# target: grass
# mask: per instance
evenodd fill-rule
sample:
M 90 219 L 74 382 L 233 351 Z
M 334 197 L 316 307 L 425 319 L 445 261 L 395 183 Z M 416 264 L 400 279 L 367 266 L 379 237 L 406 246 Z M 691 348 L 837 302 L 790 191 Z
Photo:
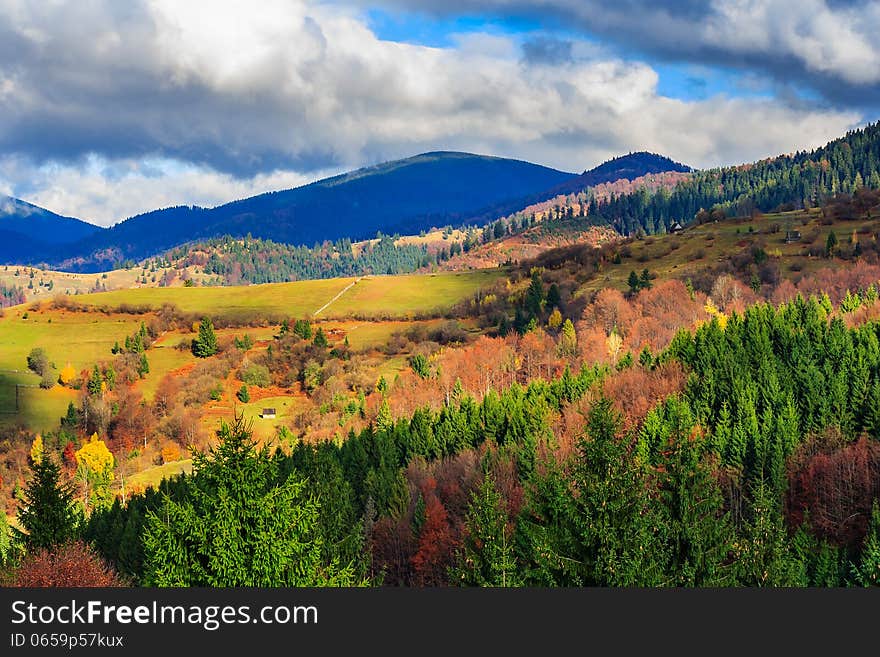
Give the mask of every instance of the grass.
M 247 422 L 252 422 L 254 437 L 259 440 L 267 440 L 275 435 L 275 427 L 288 422 L 303 405 L 303 398 L 291 395 L 279 395 L 264 398 L 244 404 L 236 400 L 234 408 L 228 404 L 218 404 L 206 408 L 201 420 L 202 428 L 208 433 L 213 434 L 218 428 L 221 420 L 231 421 L 235 412 L 242 414 Z M 264 408 L 275 408 L 277 418 L 273 419 L 260 417 Z M 252 395 L 260 389 L 251 387 Z
M 101 308 L 118 308 L 123 305 L 144 306 L 157 309 L 169 302 L 184 312 L 236 319 L 264 318 L 274 321 L 284 317 L 309 317 L 357 279 L 339 278 L 272 284 L 230 287 L 144 288 L 106 292 L 76 296 L 76 302 Z M 417 316 L 438 315 L 502 275 L 497 269 L 465 272 L 445 272 L 436 274 L 364 277 L 320 314 L 321 319 L 363 317 L 410 319 Z
M 86 305 L 114 308 L 127 304 L 134 306 L 146 306 L 156 309 L 167 303 L 177 306 L 181 311 L 202 315 L 236 317 L 264 316 L 283 317 L 308 316 L 320 307 L 355 279 L 336 279 L 301 281 L 287 283 L 226 287 L 205 287 L 145 288 L 113 291 L 77 296 L 76 301 Z
M 184 473 L 188 474 L 192 472 L 192 459 L 185 459 L 171 462 L 158 466 L 152 467 L 132 475 L 125 480 L 126 487 L 132 490 L 143 490 L 150 487 L 157 488 L 162 480 Z
M 48 391 L 37 388 L 20 388 L 19 411 L 15 414 L 15 391 L 14 386 L 0 385 L 4 407 L 13 412 L 0 414 L 0 427 L 5 428 L 22 425 L 35 432 L 46 432 L 58 429 L 60 420 L 67 412 L 68 404 L 72 401 L 76 404 L 77 392 L 60 386 L 56 386 Z
M 140 320 L 129 316 L 107 316 L 51 310 L 40 311 L 28 310 L 26 306 L 19 306 L 13 309 L 7 309 L 4 317 L 0 318 L 0 369 L 25 370 L 27 354 L 35 347 L 42 347 L 59 370 L 69 363 L 79 370 L 92 366 L 96 361 L 110 358 L 112 345 L 117 341 L 123 342 L 126 336 L 136 331 L 140 324 Z M 27 312 L 27 319 L 22 318 Z
M 391 318 L 409 319 L 420 316 L 438 315 L 455 304 L 466 299 L 480 288 L 492 283 L 503 275 L 499 270 L 481 270 L 462 272 L 445 272 L 433 274 L 419 274 L 392 276 L 366 276 L 322 313 L 322 317 L 341 319 L 354 317 Z

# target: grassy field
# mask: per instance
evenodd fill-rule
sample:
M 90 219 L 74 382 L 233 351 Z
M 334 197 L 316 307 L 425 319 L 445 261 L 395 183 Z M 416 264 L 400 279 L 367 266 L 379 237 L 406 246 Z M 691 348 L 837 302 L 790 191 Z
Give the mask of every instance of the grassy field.
M 57 385 L 49 390 L 43 390 L 35 387 L 19 388 L 19 411 L 15 414 L 15 386 L 7 384 L 5 380 L 0 378 L 0 401 L 5 412 L 0 413 L 0 427 L 8 427 L 18 425 L 22 425 L 35 432 L 45 432 L 58 429 L 60 418 L 64 416 L 71 401 L 76 402 L 77 392 Z
M 20 306 L 13 309 L 7 309 L 0 321 L 0 417 L 0 427 L 21 424 L 34 431 L 57 429 L 60 417 L 65 413 L 69 402 L 76 399 L 76 391 L 57 386 L 51 390 L 43 390 L 36 387 L 21 388 L 18 413 L 15 408 L 15 384 L 38 385 L 40 378 L 27 371 L 26 357 L 34 347 L 42 347 L 58 371 L 69 363 L 78 371 L 92 366 L 96 361 L 110 359 L 113 344 L 136 330 L 140 321 L 124 316 L 97 316 L 89 314 L 58 311 L 36 311 Z
M 206 407 L 201 423 L 202 428 L 206 433 L 213 434 L 218 428 L 221 420 L 232 421 L 234 412 L 242 414 L 246 421 L 252 422 L 253 432 L 254 437 L 259 440 L 267 440 L 275 435 L 275 426 L 284 424 L 296 414 L 303 406 L 303 399 L 294 395 L 279 395 L 266 397 L 244 404 L 236 400 L 234 406 L 227 403 L 217 403 Z M 263 408 L 274 408 L 276 412 L 276 418 L 261 418 Z M 256 392 L 258 388 L 251 388 L 252 394 Z
M 142 490 L 150 487 L 157 488 L 162 480 L 182 473 L 192 473 L 192 459 L 184 459 L 167 463 L 147 469 L 132 475 L 125 480 L 126 487 L 132 490 Z
M 181 311 L 214 316 L 235 317 L 266 317 L 271 318 L 311 316 L 356 280 L 352 278 L 334 279 L 233 287 L 145 288 L 97 293 L 77 296 L 76 302 L 97 307 L 117 308 L 124 304 L 158 308 L 167 302 L 176 305 Z M 503 274 L 494 271 L 446 272 L 438 274 L 364 277 L 328 306 L 319 316 L 324 319 L 350 318 L 355 316 L 405 319 L 421 315 L 438 314 Z
M 126 336 L 136 331 L 140 324 L 140 320 L 131 316 L 119 315 L 111 316 L 59 311 L 32 311 L 23 305 L 12 309 L 6 309 L 4 317 L 0 318 L 0 369 L 26 369 L 26 356 L 34 347 L 42 347 L 59 370 L 69 363 L 78 370 L 89 367 L 98 360 L 109 358 L 111 349 L 115 341 L 123 342 Z
M 79 295 L 89 293 L 96 289 L 116 290 L 143 287 L 157 287 L 165 274 L 175 274 L 171 286 L 183 286 L 184 269 L 159 268 L 155 273 L 138 266 L 128 269 L 118 269 L 97 273 L 73 273 L 10 265 L 5 265 L 0 268 L 0 283 L 13 287 L 23 288 L 27 301 L 48 300 L 59 294 Z M 186 267 L 185 275 L 198 283 L 214 278 L 204 274 L 196 267 Z M 32 281 L 34 287 L 28 287 Z
M 357 317 L 394 318 L 406 319 L 422 315 L 436 314 L 467 298 L 480 288 L 493 282 L 503 275 L 498 269 L 461 272 L 446 272 L 434 274 L 418 274 L 394 276 L 375 276 L 365 277 L 325 310 L 321 316 L 334 319 Z
M 86 305 L 115 308 L 123 304 L 158 308 L 167 303 L 176 305 L 181 311 L 214 316 L 245 316 L 258 314 L 279 317 L 308 316 L 323 305 L 355 279 L 308 280 L 288 283 L 227 287 L 159 288 L 144 288 L 98 293 L 76 297 L 76 301 Z

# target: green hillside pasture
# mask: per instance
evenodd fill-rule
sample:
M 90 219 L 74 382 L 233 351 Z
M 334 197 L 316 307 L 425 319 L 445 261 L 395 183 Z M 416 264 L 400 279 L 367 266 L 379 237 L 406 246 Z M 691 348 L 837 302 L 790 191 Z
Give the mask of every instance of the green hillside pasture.
M 123 342 L 126 336 L 135 332 L 140 324 L 140 318 L 116 314 L 111 316 L 50 310 L 42 311 L 25 310 L 22 305 L 13 310 L 7 309 L 5 317 L 0 318 L 0 369 L 26 370 L 26 357 L 33 348 L 41 346 L 59 371 L 69 363 L 79 371 L 90 367 L 99 360 L 108 360 L 112 357 L 111 349 L 115 341 Z M 21 318 L 26 311 L 28 319 Z
M 82 304 L 113 309 L 125 306 L 159 308 L 164 304 L 173 304 L 183 312 L 209 316 L 245 320 L 258 317 L 274 320 L 286 317 L 302 317 L 310 315 L 341 291 L 354 280 L 350 278 L 302 281 L 288 283 L 223 287 L 143 288 L 105 292 L 78 296 L 74 299 Z
M 469 297 L 481 288 L 494 282 L 505 274 L 500 270 L 477 270 L 464 272 L 445 272 L 433 274 L 417 274 L 394 276 L 366 276 L 320 314 L 323 319 L 365 318 L 376 319 L 409 319 L 439 315 L 453 306 Z
M 355 317 L 382 319 L 409 319 L 421 316 L 436 316 L 471 295 L 482 286 L 492 282 L 503 274 L 497 270 L 482 270 L 469 272 L 447 272 L 423 275 L 371 276 L 360 279 L 345 278 L 247 286 L 190 288 L 143 288 L 76 296 L 77 303 L 108 309 L 131 307 L 159 308 L 169 302 L 184 312 L 223 318 L 244 323 L 249 320 L 264 319 L 277 324 L 282 318 L 309 317 L 332 301 L 319 315 L 318 319 L 335 319 Z
M 77 392 L 57 385 L 48 391 L 35 387 L 34 381 L 38 381 L 38 376 L 28 383 L 28 387 L 19 387 L 18 411 L 16 413 L 16 385 L 17 379 L 16 375 L 0 371 L 0 428 L 9 428 L 21 425 L 34 432 L 44 432 L 57 430 L 70 402 L 77 402 Z
M 125 480 L 126 488 L 133 491 L 137 490 L 141 490 L 152 487 L 157 489 L 162 480 L 184 473 L 188 474 L 192 472 L 192 459 L 184 459 L 167 463 L 147 469 L 132 475 Z
M 279 425 L 285 425 L 303 408 L 305 400 L 301 397 L 290 395 L 279 395 L 264 398 L 244 404 L 236 399 L 232 407 L 228 403 L 216 404 L 206 407 L 201 420 L 202 429 L 211 436 L 218 430 L 221 420 L 232 421 L 235 413 L 242 414 L 247 422 L 253 422 L 253 436 L 259 440 L 266 440 L 272 438 L 275 434 L 275 427 Z M 275 408 L 277 414 L 275 419 L 261 417 L 263 408 Z M 252 387 L 250 392 L 254 395 L 258 394 L 259 388 Z

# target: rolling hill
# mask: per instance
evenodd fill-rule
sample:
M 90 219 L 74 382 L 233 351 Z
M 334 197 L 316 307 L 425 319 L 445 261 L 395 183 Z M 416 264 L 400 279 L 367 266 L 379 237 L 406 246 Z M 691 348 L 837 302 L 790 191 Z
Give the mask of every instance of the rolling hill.
M 18 199 L 0 195 L 0 261 L 9 262 L 32 260 L 44 257 L 60 246 L 80 241 L 101 232 L 100 228 L 77 219 L 59 215 L 45 209 Z
M 238 237 L 249 235 L 289 244 L 306 245 L 343 238 L 356 240 L 374 237 L 378 231 L 386 233 L 416 233 L 432 226 L 460 223 L 475 216 L 501 216 L 493 207 L 518 203 L 521 198 L 555 186 L 571 178 L 573 174 L 521 161 L 453 152 L 435 152 L 369 167 L 293 189 L 267 193 L 209 209 L 185 206 L 163 209 L 130 218 L 107 230 L 71 246 L 57 263 L 63 268 L 87 271 L 102 268 L 124 259 L 139 259 L 188 242 L 226 235 Z

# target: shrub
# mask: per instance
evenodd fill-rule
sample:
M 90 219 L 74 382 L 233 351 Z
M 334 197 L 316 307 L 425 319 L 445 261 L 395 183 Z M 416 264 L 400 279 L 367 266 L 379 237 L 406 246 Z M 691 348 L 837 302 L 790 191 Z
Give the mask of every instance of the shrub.
M 12 574 L 12 586 L 19 587 L 123 587 L 127 584 L 104 559 L 89 545 L 81 541 L 74 541 L 49 549 L 43 548 L 27 554 Z
M 271 383 L 270 373 L 266 366 L 257 364 L 249 364 L 240 371 L 239 377 L 245 384 L 260 387 L 268 387 Z

